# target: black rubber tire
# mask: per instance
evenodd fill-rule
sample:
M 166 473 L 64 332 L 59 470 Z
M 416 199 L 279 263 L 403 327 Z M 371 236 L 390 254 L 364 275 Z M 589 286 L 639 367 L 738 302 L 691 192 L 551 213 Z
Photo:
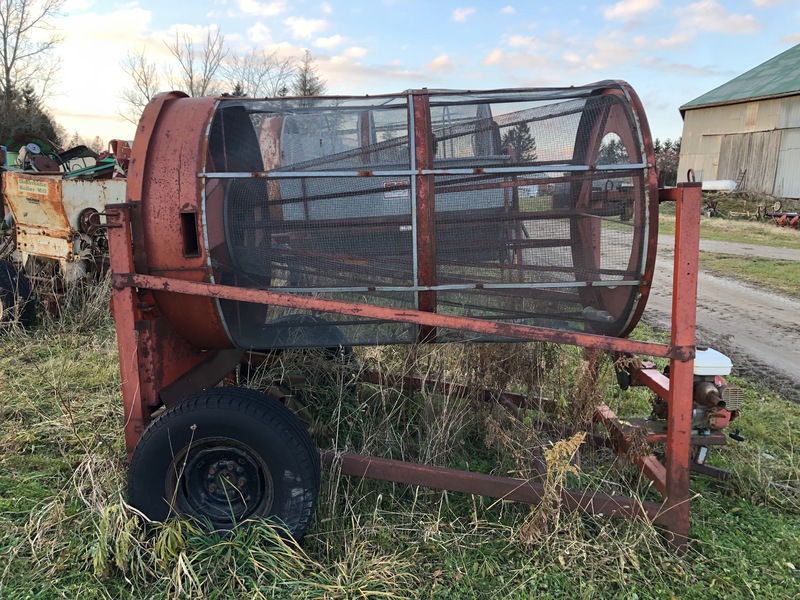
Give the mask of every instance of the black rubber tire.
M 314 512 L 320 484 L 320 462 L 318 452 L 304 425 L 294 413 L 278 401 L 252 389 L 229 387 L 204 390 L 169 408 L 146 429 L 134 451 L 128 474 L 129 502 L 153 521 L 162 521 L 175 515 L 200 518 L 212 531 L 225 532 L 248 520 L 270 518 L 282 524 L 295 539 L 300 539 L 307 528 Z
M 13 264 L 5 260 L 0 260 L 0 325 L 9 324 L 15 322 L 23 327 L 28 327 L 32 324 L 34 316 L 34 303 L 31 298 L 32 294 L 30 282 L 25 274 L 20 272 Z

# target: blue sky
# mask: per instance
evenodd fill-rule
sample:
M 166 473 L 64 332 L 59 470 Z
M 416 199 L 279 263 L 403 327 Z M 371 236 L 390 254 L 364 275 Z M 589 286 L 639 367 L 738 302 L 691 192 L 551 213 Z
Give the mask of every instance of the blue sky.
M 85 137 L 133 138 L 134 126 L 118 117 L 120 92 L 127 82 L 118 65 L 127 52 L 143 49 L 154 62 L 169 59 L 164 40 L 174 39 L 176 29 L 202 38 L 205 27 L 218 27 L 233 53 L 259 47 L 298 57 L 307 47 L 316 58 L 320 74 L 327 80 L 329 93 L 357 95 L 394 92 L 417 87 L 467 89 L 579 85 L 605 79 L 626 79 L 641 96 L 654 137 L 675 138 L 682 133 L 678 107 L 800 42 L 800 2 L 796 0 L 625 0 L 602 2 L 510 0 L 489 1 L 397 0 L 185 0 L 124 2 L 88 0 L 67 0 L 63 15 L 56 23 L 65 39 L 59 47 L 61 75 L 48 102 L 58 122 Z

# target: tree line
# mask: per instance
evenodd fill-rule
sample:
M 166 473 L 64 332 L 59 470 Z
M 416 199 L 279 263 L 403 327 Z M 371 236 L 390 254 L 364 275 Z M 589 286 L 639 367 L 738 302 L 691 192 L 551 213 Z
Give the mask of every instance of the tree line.
M 656 157 L 656 167 L 659 174 L 659 186 L 673 186 L 677 185 L 678 168 L 682 138 L 680 137 L 675 140 L 668 138 L 663 141 L 658 138 L 654 139 L 654 149 Z
M 176 32 L 175 38 L 166 43 L 171 59 L 168 64 L 160 65 L 150 58 L 143 49 L 129 53 L 120 65 L 130 79 L 130 84 L 121 91 L 122 116 L 136 124 L 144 107 L 158 92 L 173 89 L 184 91 L 192 96 L 225 95 L 260 97 L 293 95 L 304 96 L 323 95 L 326 89 L 326 82 L 319 74 L 315 59 L 307 49 L 301 57 L 288 57 L 259 48 L 243 53 L 230 52 L 222 32 L 209 26 L 204 39 L 198 43 L 186 32 Z M 61 145 L 86 145 L 95 149 L 103 149 L 100 138 L 86 139 L 76 132 L 72 136 L 55 121 L 45 105 L 60 65 L 60 59 L 56 51 L 63 39 L 56 31 L 55 20 L 63 14 L 64 0 L 1 0 L 0 5 L 0 144 L 5 144 L 15 138 L 44 138 Z
M 120 65 L 131 81 L 121 92 L 122 109 L 119 114 L 136 124 L 145 106 L 157 93 L 170 89 L 181 90 L 192 96 L 278 97 L 283 96 L 315 96 L 324 94 L 327 86 L 310 51 L 306 49 L 300 57 L 288 56 L 259 47 L 243 53 L 231 52 L 222 32 L 213 27 L 206 27 L 204 39 L 196 41 L 186 32 L 176 31 L 174 39 L 165 43 L 171 59 L 163 65 L 148 56 L 143 48 L 127 54 Z M 44 105 L 60 63 L 55 50 L 62 39 L 55 31 L 54 20 L 61 15 L 65 0 L 1 0 L 0 5 L 0 145 L 19 135 L 45 138 L 60 144 L 86 145 L 100 151 L 103 142 L 98 138 L 88 140 L 76 133 L 71 136 L 52 117 Z M 654 145 L 660 185 L 675 185 L 681 140 L 656 139 Z M 512 151 L 521 160 L 536 160 L 536 141 L 525 124 L 520 124 L 504 133 L 501 144 L 506 151 Z M 612 164 L 622 159 L 623 145 L 612 140 L 601 147 L 599 161 Z
M 143 48 L 127 54 L 120 66 L 129 77 L 130 83 L 122 92 L 120 98 L 124 106 L 119 115 L 136 124 L 145 106 L 159 92 L 168 89 L 180 90 L 192 96 L 276 97 L 287 96 L 315 96 L 324 94 L 327 87 L 325 80 L 319 74 L 316 60 L 307 48 L 301 57 L 288 56 L 261 48 L 256 48 L 244 53 L 232 53 L 226 43 L 225 37 L 217 28 L 207 27 L 203 40 L 195 41 L 187 32 L 176 32 L 174 38 L 165 44 L 171 56 L 170 63 L 160 64 L 148 57 Z
M 62 133 L 43 105 L 42 99 L 47 96 L 60 62 L 53 51 L 62 38 L 54 32 L 53 21 L 60 15 L 64 0 L 1 0 L 0 5 L 0 144 L 5 144 L 16 133 L 32 133 L 55 141 Z

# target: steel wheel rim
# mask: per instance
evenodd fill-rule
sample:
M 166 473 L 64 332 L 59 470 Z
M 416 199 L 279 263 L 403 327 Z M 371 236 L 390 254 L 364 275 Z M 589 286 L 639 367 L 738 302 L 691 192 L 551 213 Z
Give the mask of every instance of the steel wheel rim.
M 172 498 L 174 507 L 179 514 L 208 519 L 215 529 L 230 529 L 250 517 L 264 516 L 272 506 L 274 498 L 274 488 L 271 472 L 264 460 L 254 451 L 246 445 L 229 438 L 216 438 L 198 441 L 173 458 L 166 482 L 167 498 Z

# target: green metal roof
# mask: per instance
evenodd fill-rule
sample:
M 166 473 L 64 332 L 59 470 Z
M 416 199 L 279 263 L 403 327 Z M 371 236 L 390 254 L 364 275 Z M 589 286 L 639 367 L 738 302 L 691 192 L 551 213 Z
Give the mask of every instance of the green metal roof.
M 785 95 L 795 92 L 800 93 L 800 43 L 726 83 L 681 106 L 681 112 L 701 106 L 734 103 L 755 99 Z

